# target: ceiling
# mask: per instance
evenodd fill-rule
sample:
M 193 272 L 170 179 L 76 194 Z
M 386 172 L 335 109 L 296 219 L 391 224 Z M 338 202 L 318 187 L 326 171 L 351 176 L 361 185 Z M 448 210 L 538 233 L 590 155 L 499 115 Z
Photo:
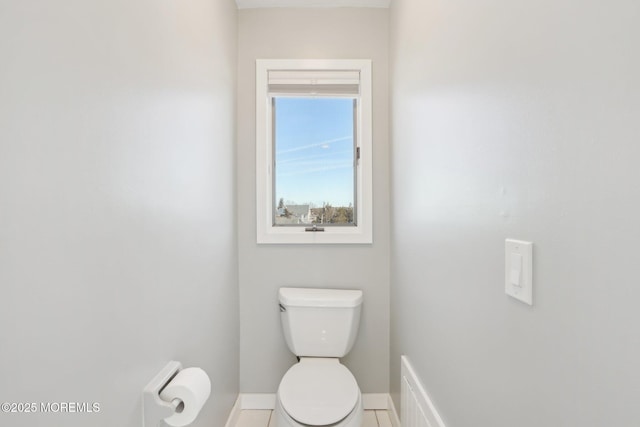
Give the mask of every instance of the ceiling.
M 384 8 L 388 8 L 391 0 L 235 0 L 239 9 L 256 8 L 294 7 L 308 8 L 315 7 L 363 7 Z

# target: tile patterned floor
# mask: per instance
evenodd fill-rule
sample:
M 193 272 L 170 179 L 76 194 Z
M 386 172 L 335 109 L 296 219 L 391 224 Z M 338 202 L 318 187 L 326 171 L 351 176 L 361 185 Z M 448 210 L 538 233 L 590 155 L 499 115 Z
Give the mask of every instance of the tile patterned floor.
M 240 414 L 236 427 L 275 427 L 274 418 L 271 410 L 243 410 Z M 364 413 L 362 427 L 392 427 L 392 426 L 387 410 L 366 410 Z

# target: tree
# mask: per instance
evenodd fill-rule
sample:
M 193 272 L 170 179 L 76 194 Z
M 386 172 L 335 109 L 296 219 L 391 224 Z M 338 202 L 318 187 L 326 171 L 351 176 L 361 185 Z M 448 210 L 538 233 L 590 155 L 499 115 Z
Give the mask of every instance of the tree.
M 328 203 L 324 203 L 323 206 L 323 222 L 326 223 L 330 223 L 334 222 L 333 218 L 335 214 L 335 209 Z
M 348 223 L 349 221 L 348 208 L 344 207 L 337 207 L 336 210 L 334 217 L 332 218 L 332 222 L 335 223 Z

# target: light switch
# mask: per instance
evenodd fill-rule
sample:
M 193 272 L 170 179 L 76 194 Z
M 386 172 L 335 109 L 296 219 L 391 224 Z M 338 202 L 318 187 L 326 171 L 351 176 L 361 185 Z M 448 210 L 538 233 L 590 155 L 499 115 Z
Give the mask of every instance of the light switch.
M 511 253 L 510 277 L 510 281 L 512 285 L 520 287 L 521 286 L 522 266 L 522 255 L 518 253 Z
M 532 305 L 532 244 L 531 242 L 522 241 L 510 239 L 505 239 L 505 293 L 527 304 Z

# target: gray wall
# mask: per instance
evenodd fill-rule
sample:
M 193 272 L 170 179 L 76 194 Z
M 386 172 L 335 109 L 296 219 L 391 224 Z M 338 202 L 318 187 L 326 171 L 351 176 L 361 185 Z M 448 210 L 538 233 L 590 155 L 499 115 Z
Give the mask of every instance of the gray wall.
M 0 244 L 0 323 L 3 327 L 0 355 L 0 394 L 2 402 L 99 402 L 102 410 L 96 414 L 0 414 L 0 426 L 141 426 L 141 389 L 171 358 L 206 370 L 213 381 L 213 393 L 195 426 L 223 426 L 238 390 L 239 329 L 235 224 L 235 155 L 236 9 L 232 0 L 86 2 L 78 0 L 43 2 L 8 0 L 0 5 Z
M 450 427 L 635 426 L 640 418 L 639 392 L 640 328 L 638 256 L 640 205 L 640 96 L 639 3 L 634 0 L 607 2 L 567 0 L 515 2 L 505 0 L 444 2 L 432 0 L 394 0 L 391 11 L 392 129 L 392 292 L 391 366 L 392 390 L 398 405 L 399 356 L 407 353 Z M 534 307 L 527 306 L 504 295 L 504 239 L 508 237 L 534 241 Z
M 386 392 L 388 388 L 389 275 L 388 156 L 388 77 L 387 72 L 388 30 L 388 11 L 381 9 L 346 9 L 248 9 L 239 11 L 238 130 L 238 211 L 239 266 L 241 313 L 241 362 L 240 389 L 246 393 L 275 392 L 282 376 L 295 361 L 282 336 L 277 303 L 277 289 L 282 286 L 309 286 L 363 289 L 365 296 L 360 333 L 354 348 L 344 361 L 354 374 L 363 392 Z M 374 184 L 374 245 L 312 246 L 290 245 L 256 245 L 255 167 L 255 60 L 259 59 L 289 58 L 369 58 L 373 60 Z

